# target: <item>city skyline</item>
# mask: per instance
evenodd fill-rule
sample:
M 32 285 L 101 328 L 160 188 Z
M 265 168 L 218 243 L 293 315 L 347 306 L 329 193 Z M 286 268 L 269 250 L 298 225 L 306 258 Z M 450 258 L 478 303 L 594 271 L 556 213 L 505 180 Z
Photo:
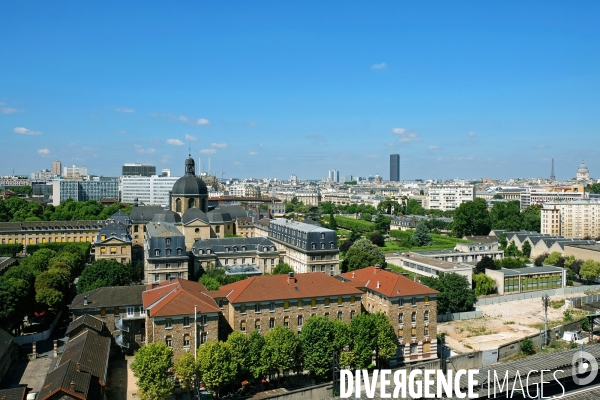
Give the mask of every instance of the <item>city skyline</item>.
M 600 56 L 592 50 L 600 37 L 595 18 L 600 5 L 591 1 L 571 5 L 509 2 L 497 7 L 492 4 L 366 5 L 362 3 L 238 4 L 235 10 L 221 4 L 169 6 L 152 1 L 142 8 L 132 4 L 109 3 L 101 5 L 32 3 L 0 5 L 0 22 L 10 34 L 1 47 L 9 57 L 0 67 L 0 134 L 6 150 L 0 164 L 0 175 L 15 173 L 25 175 L 50 167 L 56 158 L 66 165 L 85 165 L 93 175 L 118 176 L 123 163 L 152 164 L 182 176 L 180 162 L 192 147 L 192 156 L 206 166 L 211 156 L 211 173 L 228 178 L 272 177 L 286 180 L 293 172 L 300 179 L 321 179 L 332 166 L 343 175 L 389 177 L 389 154 L 402 154 L 402 179 L 549 177 L 553 157 L 557 180 L 573 178 L 583 158 L 593 177 L 599 177 L 600 164 L 593 143 L 600 125 L 597 94 L 600 84 Z

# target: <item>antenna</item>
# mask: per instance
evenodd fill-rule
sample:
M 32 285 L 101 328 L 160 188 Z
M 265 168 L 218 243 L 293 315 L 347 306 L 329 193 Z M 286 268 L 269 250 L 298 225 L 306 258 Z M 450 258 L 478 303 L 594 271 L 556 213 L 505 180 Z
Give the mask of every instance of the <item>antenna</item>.
M 210 177 L 210 155 L 208 158 L 208 174 Z
M 552 158 L 551 174 L 550 179 L 552 180 L 556 180 L 554 170 L 554 159 Z

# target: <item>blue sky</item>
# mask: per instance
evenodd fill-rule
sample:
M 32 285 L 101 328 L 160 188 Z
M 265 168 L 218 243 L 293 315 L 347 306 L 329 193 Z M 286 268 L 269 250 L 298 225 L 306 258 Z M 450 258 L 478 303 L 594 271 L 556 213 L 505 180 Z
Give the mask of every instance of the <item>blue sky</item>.
M 0 21 L 2 28 L 0 75 L 0 174 L 22 173 L 50 167 L 52 160 L 87 166 L 90 174 L 117 176 L 124 162 L 152 163 L 181 175 L 188 149 L 206 165 L 211 156 L 211 170 L 227 178 L 272 177 L 286 179 L 293 173 L 301 179 L 320 179 L 333 167 L 343 175 L 379 175 L 389 179 L 389 153 L 401 153 L 401 179 L 549 176 L 553 156 L 558 179 L 573 177 L 582 158 L 594 177 L 600 178 L 598 147 L 600 140 L 600 2 L 391 2 L 328 1 L 276 2 L 48 2 L 1 2 Z

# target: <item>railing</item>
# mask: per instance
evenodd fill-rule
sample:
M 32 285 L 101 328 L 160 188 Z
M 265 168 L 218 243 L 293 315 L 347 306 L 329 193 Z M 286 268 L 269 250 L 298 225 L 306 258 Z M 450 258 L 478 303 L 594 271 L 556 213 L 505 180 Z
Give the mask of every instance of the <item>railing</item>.
M 126 338 L 121 334 L 117 334 L 115 337 L 115 342 L 121 347 L 125 348 L 129 348 L 129 344 Z
M 120 318 L 120 319 L 115 320 L 115 326 L 116 330 L 119 330 L 125 332 L 129 332 L 129 327 L 124 324 L 123 319 L 124 318 Z

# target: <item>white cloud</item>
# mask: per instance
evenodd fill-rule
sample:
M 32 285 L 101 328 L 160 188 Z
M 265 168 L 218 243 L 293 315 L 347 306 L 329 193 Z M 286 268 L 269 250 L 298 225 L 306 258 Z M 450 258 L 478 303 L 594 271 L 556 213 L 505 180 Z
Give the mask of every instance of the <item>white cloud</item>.
M 2 114 L 8 114 L 21 113 L 25 111 L 14 108 L 10 107 L 2 107 L 0 110 Z
M 248 153 L 251 157 L 252 156 L 258 155 L 258 153 L 253 151 L 252 151 Z
M 115 108 L 115 111 L 121 113 L 134 113 L 135 111 L 136 110 L 129 108 L 122 107 L 118 108 Z
M 226 143 L 211 143 L 211 147 L 220 148 L 227 148 L 228 146 L 228 144 Z
M 210 123 L 209 120 L 208 120 L 204 118 L 199 118 L 201 119 L 198 119 L 196 123 L 199 125 L 208 125 Z
M 476 133 L 474 132 L 469 132 L 468 135 L 470 137 L 475 137 L 476 135 Z
M 204 149 L 200 150 L 200 153 L 203 154 L 214 154 L 218 151 L 216 149 L 212 148 L 210 149 Z
M 177 139 L 167 139 L 166 143 L 170 145 L 182 146 L 184 144 L 181 140 Z
M 381 69 L 385 69 L 387 66 L 388 65 L 384 62 L 378 64 L 374 64 L 370 67 L 373 69 L 377 70 Z
M 187 116 L 181 115 L 177 118 L 181 121 L 184 122 L 188 122 L 189 120 L 189 118 Z
M 185 140 L 190 141 L 197 141 L 197 138 L 196 137 L 192 135 L 186 134 L 185 139 Z
M 406 130 L 408 129 L 402 128 L 393 128 L 392 131 L 395 134 L 400 136 L 399 142 L 403 143 L 414 142 L 420 141 L 421 139 L 416 133 Z
M 42 148 L 37 150 L 38 154 L 42 155 L 43 156 L 49 155 L 50 154 L 50 150 L 46 148 Z
M 144 154 L 150 154 L 155 153 L 155 149 L 151 148 L 146 148 L 148 149 L 143 148 L 139 145 L 134 145 L 135 150 L 137 153 Z
M 435 145 L 431 145 L 430 147 L 429 145 L 427 149 L 430 150 L 435 150 L 439 148 L 439 146 Z
M 255 126 L 259 124 L 256 121 L 250 120 L 248 122 L 247 120 L 247 125 L 251 126 Z
M 15 133 L 23 135 L 41 135 L 42 133 L 43 132 L 30 130 L 23 127 L 15 127 L 14 130 Z

